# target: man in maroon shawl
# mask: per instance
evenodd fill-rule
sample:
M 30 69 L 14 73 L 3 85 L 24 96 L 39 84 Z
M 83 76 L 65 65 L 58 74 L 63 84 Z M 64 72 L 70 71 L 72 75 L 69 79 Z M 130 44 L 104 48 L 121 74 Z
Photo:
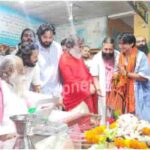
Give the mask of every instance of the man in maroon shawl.
M 93 79 L 86 66 L 85 65 L 81 55 L 81 47 L 82 43 L 81 39 L 73 37 L 71 37 L 66 40 L 66 46 L 68 50 L 69 51 L 64 52 L 61 57 L 60 60 L 59 66 L 61 75 L 63 80 L 63 103 L 66 111 L 72 110 L 74 108 L 81 104 L 81 102 L 85 102 L 87 104 L 88 108 L 91 113 L 97 113 L 97 97 L 95 88 L 93 83 Z

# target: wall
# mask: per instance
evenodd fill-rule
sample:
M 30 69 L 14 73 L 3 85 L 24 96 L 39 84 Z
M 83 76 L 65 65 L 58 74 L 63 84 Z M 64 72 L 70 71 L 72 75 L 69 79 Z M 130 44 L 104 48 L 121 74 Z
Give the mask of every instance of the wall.
M 126 32 L 132 32 L 133 34 L 133 28 L 124 22 L 120 19 L 109 19 L 108 22 L 108 34 L 114 38 L 116 38 L 119 33 Z
M 75 29 L 78 35 L 84 38 L 85 42 L 85 44 L 89 45 L 92 49 L 96 49 L 101 47 L 102 46 L 102 42 L 105 36 L 106 38 L 107 34 L 115 38 L 116 38 L 119 33 L 126 32 L 133 32 L 133 28 L 128 25 L 120 19 L 107 19 L 107 17 L 100 17 L 102 18 L 97 18 L 93 19 L 85 20 L 79 22 L 75 22 Z M 57 29 L 56 38 L 59 42 L 64 38 L 68 36 L 70 33 L 71 28 L 68 23 L 65 25 L 59 26 L 55 29 Z
M 20 40 L 20 37 L 22 30 L 28 27 L 29 28 L 36 30 L 38 26 L 44 22 L 44 21 L 38 18 L 32 16 L 28 16 L 28 15 L 24 13 L 24 14 L 20 12 L 6 6 L 1 5 L 0 8 L 0 44 L 5 44 L 7 45 L 14 46 L 18 44 Z
M 139 15 L 135 15 L 134 18 L 134 32 L 135 36 L 143 36 L 147 39 L 148 43 L 149 50 L 150 52 L 150 21 L 149 22 L 147 25 Z M 150 17 L 149 15 L 149 21 L 150 19 Z
M 103 39 L 107 34 L 107 17 L 100 17 L 102 18 L 88 19 L 90 20 L 75 21 L 73 27 L 77 35 L 83 38 L 84 38 L 85 44 L 90 46 L 92 48 L 97 48 L 101 47 L 101 44 Z M 72 34 L 72 29 L 70 24 L 67 24 L 59 26 L 56 29 L 56 39 L 60 42 L 63 38 L 67 37 Z

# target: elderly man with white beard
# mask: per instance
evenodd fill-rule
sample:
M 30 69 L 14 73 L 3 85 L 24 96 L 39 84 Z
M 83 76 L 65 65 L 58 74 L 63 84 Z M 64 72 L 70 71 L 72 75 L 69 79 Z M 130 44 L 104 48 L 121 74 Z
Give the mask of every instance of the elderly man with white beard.
M 21 76 L 23 72 L 23 64 L 22 60 L 18 57 L 13 55 L 7 55 L 2 61 L 0 65 L 0 79 L 1 77 L 0 84 L 0 135 L 13 133 L 15 132 L 15 128 L 13 122 L 8 118 L 13 115 L 26 114 L 27 112 L 27 107 L 25 102 L 21 97 L 23 91 L 22 86 L 23 88 L 22 80 Z

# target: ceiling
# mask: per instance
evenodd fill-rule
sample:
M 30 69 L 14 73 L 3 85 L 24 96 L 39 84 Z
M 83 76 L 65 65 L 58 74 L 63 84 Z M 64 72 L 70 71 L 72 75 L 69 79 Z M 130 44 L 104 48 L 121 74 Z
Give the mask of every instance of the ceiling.
M 134 24 L 134 16 L 133 15 L 131 16 L 127 16 L 122 18 L 123 23 L 124 22 L 133 28 Z
M 24 1 L 24 3 L 23 3 L 16 1 L 0 1 L 0 5 L 2 5 L 3 4 L 26 13 L 27 14 L 31 15 L 36 16 L 50 23 L 52 23 L 56 25 L 60 25 L 63 24 L 68 23 L 68 19 L 69 17 L 68 12 L 67 5 L 66 1 Z M 75 20 L 78 20 L 89 19 L 104 16 L 108 16 L 114 14 L 116 14 L 124 12 L 132 11 L 132 9 L 128 3 L 126 2 L 128 1 L 93 1 L 73 1 L 73 15 Z M 126 23 L 131 24 L 131 19 L 126 19 Z

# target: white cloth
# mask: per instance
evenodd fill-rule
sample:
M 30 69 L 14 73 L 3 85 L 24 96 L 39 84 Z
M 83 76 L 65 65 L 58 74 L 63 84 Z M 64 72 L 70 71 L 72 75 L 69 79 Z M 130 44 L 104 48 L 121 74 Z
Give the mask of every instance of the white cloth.
M 92 65 L 92 59 L 87 59 L 89 60 L 84 60 L 84 62 L 88 69 L 90 70 L 90 69 Z
M 85 114 L 89 114 L 90 113 L 87 105 L 83 100 L 81 103 L 71 110 L 68 112 L 76 113 Z
M 98 101 L 98 112 L 101 116 L 102 114 L 102 121 L 101 119 L 102 124 L 105 124 L 106 122 L 106 81 L 105 70 L 105 66 L 102 56 L 102 51 L 99 52 L 99 53 L 95 55 L 92 61 L 92 63 L 90 71 L 93 77 L 94 76 L 98 76 L 99 80 L 99 84 L 101 91 L 102 97 L 99 96 Z M 119 53 L 116 49 L 114 52 L 115 61 L 114 68 L 114 72 L 116 69 L 116 67 L 118 63 L 119 57 Z
M 50 47 L 50 48 L 44 49 L 39 43 L 40 50 L 38 63 L 40 70 L 40 71 L 41 89 L 42 93 L 47 94 L 52 94 L 52 95 L 56 94 L 60 94 L 62 89 L 61 82 L 60 83 L 59 66 L 59 60 L 62 53 L 62 49 L 59 43 L 53 41 Z
M 0 55 L 0 65 L 4 57 L 3 55 Z
M 25 71 L 24 78 L 24 83 L 25 85 L 24 86 L 25 90 L 30 90 L 31 84 L 34 85 L 40 85 L 41 84 L 40 79 L 40 73 L 39 66 L 37 65 L 34 67 L 26 67 L 25 65 L 24 70 Z
M 12 55 L 16 55 L 19 49 L 18 45 L 14 46 L 17 47 L 12 51 L 9 53 Z
M 27 114 L 27 109 L 25 101 L 19 97 L 14 93 L 9 85 L 4 81 L 2 81 L 3 101 L 4 99 L 4 115 L 2 124 L 0 126 L 0 135 L 12 133 L 16 132 L 15 131 L 15 127 L 13 123 L 10 119 L 9 117 L 15 115 L 23 114 Z
M 62 131 L 63 132 L 61 132 L 57 134 L 55 134 L 47 138 L 43 139 L 43 140 L 38 142 L 35 144 L 35 148 L 38 150 L 45 149 L 62 150 L 71 149 L 75 149 L 73 142 L 71 138 L 67 133 Z

